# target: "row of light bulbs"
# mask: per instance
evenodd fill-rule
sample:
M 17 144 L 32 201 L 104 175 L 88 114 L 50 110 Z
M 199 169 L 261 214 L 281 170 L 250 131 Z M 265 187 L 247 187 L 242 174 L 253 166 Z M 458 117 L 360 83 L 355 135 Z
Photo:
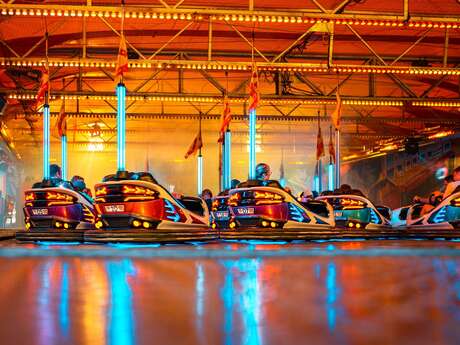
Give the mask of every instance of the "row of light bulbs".
M 460 22 L 415 21 L 391 20 L 374 20 L 351 18 L 342 18 L 333 19 L 313 18 L 301 16 L 271 15 L 241 14 L 229 14 L 221 15 L 205 14 L 207 18 L 220 21 L 243 22 L 276 23 L 289 23 L 293 24 L 312 23 L 332 23 L 340 25 L 357 25 L 399 28 L 404 26 L 418 28 L 451 28 L 456 29 L 460 27 Z M 2 7 L 1 15 L 15 16 L 23 16 L 90 17 L 121 18 L 123 14 L 122 10 L 109 10 L 101 8 L 94 8 L 90 10 L 74 9 L 55 9 L 51 8 L 47 9 L 29 8 L 21 6 L 23 8 L 13 8 L 10 6 Z M 197 14 L 191 11 L 189 13 L 179 12 L 168 12 L 167 10 L 153 11 L 128 11 L 124 11 L 125 18 L 143 19 L 178 20 L 203 20 L 203 14 Z
M 460 75 L 460 69 L 456 68 L 430 67 L 401 67 L 371 66 L 335 65 L 331 67 L 323 66 L 314 66 L 311 64 L 302 64 L 300 63 L 289 66 L 283 66 L 283 63 L 272 64 L 262 62 L 257 64 L 258 70 L 277 71 L 310 72 L 311 73 L 364 73 L 387 74 L 434 75 Z M 164 68 L 169 69 L 174 68 L 190 70 L 223 70 L 244 71 L 251 70 L 252 67 L 250 62 L 244 63 L 227 63 L 225 62 L 213 63 L 198 61 L 190 61 L 186 63 L 170 60 L 166 62 L 156 61 L 155 62 L 140 60 L 128 62 L 129 67 L 135 69 L 141 69 Z M 47 62 L 49 67 L 65 67 L 116 68 L 116 62 L 112 61 L 90 60 L 86 59 L 82 60 L 61 60 L 51 59 Z M 47 63 L 45 59 L 0 59 L 0 66 L 13 67 L 44 67 Z
M 415 101 L 387 100 L 344 99 L 341 104 L 348 105 L 371 106 L 402 106 L 408 102 L 413 106 L 428 107 L 460 107 L 460 102 L 450 101 Z M 222 102 L 222 97 L 182 96 L 149 96 L 127 95 L 126 98 L 129 101 L 142 101 L 165 102 L 188 102 L 211 103 L 217 103 Z M 336 103 L 336 100 L 306 99 L 261 99 L 261 104 L 291 105 L 292 104 L 317 105 L 331 105 Z M 116 101 L 117 97 L 113 95 L 51 95 L 49 100 L 84 100 L 111 101 Z M 32 93 L 22 93 L 20 94 L 9 94 L 7 98 L 18 100 L 34 100 L 37 96 Z M 230 103 L 244 104 L 249 100 L 243 97 L 233 97 L 228 99 Z

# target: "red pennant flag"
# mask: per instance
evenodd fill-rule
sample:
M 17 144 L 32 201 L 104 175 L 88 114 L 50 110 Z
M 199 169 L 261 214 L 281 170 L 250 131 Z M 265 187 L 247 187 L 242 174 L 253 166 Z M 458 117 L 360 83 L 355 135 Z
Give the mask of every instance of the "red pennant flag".
M 249 85 L 249 110 L 255 110 L 258 106 L 260 100 L 260 96 L 258 88 L 259 84 L 258 77 L 258 73 L 256 65 L 254 63 L 252 72 L 251 81 Z
M 334 111 L 331 115 L 331 119 L 334 126 L 334 127 L 338 130 L 340 126 L 341 114 L 342 102 L 339 94 L 337 90 L 336 95 L 337 102 L 336 107 Z
M 321 131 L 321 127 L 319 126 L 318 125 L 317 143 L 316 156 L 316 160 L 319 160 L 323 155 L 324 157 L 324 144 Z
M 330 134 L 328 149 L 329 147 L 329 154 L 330 158 L 335 165 L 335 149 L 334 144 L 332 138 L 332 134 Z
M 224 142 L 224 138 L 225 132 L 229 126 L 232 117 L 231 112 L 230 105 L 227 96 L 225 96 L 224 99 L 224 107 L 222 115 L 222 120 L 218 142 L 220 143 Z
M 117 60 L 117 64 L 116 71 L 115 73 L 117 77 L 122 77 L 124 73 L 128 72 L 128 53 L 127 49 L 126 42 L 124 35 L 122 34 L 120 37 L 120 42 Z
M 184 157 L 186 159 L 190 156 L 195 154 L 202 148 L 203 144 L 202 142 L 201 131 L 197 134 L 197 135 L 193 141 Z
M 147 154 L 145 161 L 145 169 L 144 171 L 146 172 L 150 172 L 150 160 L 148 155 Z
M 49 92 L 50 85 L 49 80 L 49 73 L 47 69 L 44 70 L 42 74 L 40 85 L 39 89 L 36 96 L 36 100 L 37 104 L 42 104 L 45 100 L 45 96 L 46 92 Z
M 63 99 L 60 111 L 58 116 L 57 123 L 58 132 L 60 137 L 66 136 L 67 126 L 66 118 L 65 105 L 65 99 Z

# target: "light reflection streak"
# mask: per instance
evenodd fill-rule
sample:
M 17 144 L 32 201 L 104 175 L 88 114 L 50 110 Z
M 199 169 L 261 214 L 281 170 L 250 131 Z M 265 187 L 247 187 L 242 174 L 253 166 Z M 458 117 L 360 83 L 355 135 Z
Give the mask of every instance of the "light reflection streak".
M 128 276 L 135 276 L 135 270 L 131 260 L 126 259 L 122 261 L 111 261 L 106 264 L 106 268 L 110 283 L 110 305 L 108 313 L 108 336 L 110 344 L 115 345 L 130 345 L 136 343 L 135 339 L 132 294 L 131 288 L 128 281 Z
M 330 331 L 334 331 L 336 327 L 337 313 L 337 307 L 336 303 L 340 292 L 337 283 L 337 278 L 336 267 L 335 263 L 331 262 L 327 265 L 326 286 L 327 291 L 326 304 L 327 316 L 328 326 Z
M 67 263 L 62 263 L 61 287 L 60 299 L 59 310 L 59 319 L 61 331 L 63 335 L 67 338 L 69 335 L 69 268 Z
M 200 320 L 203 316 L 204 306 L 204 272 L 202 264 L 198 264 L 196 265 L 197 269 L 196 290 L 196 313 Z
M 84 261 L 79 274 L 86 276 L 84 282 L 87 289 L 91 293 L 83 293 L 83 328 L 84 344 L 106 344 L 107 322 L 108 286 L 108 277 L 102 265 L 95 261 Z
M 200 344 L 206 344 L 206 339 L 204 331 L 205 330 L 204 326 L 203 316 L 204 318 L 204 308 L 205 286 L 205 276 L 203 266 L 201 263 L 196 263 L 196 283 L 195 287 L 196 293 L 196 304 L 195 308 L 196 316 L 196 324 L 199 340 L 200 338 Z
M 242 338 L 237 343 L 252 345 L 256 345 L 263 344 L 261 333 L 261 289 L 259 279 L 259 272 L 261 264 L 261 259 L 241 259 L 236 261 L 223 261 L 222 263 L 225 268 L 225 276 L 224 285 L 222 291 L 222 296 L 224 304 L 224 324 L 225 344 L 233 344 L 233 335 L 237 334 L 234 328 L 235 322 L 233 315 L 234 310 L 238 312 L 242 322 L 243 329 L 241 334 Z
M 39 343 L 43 345 L 50 345 L 50 340 L 54 333 L 54 314 L 50 307 L 51 285 L 51 274 L 53 269 L 54 261 L 48 261 L 41 267 L 40 276 L 40 280 L 39 291 L 37 295 L 38 299 L 38 312 L 39 326 L 38 333 Z

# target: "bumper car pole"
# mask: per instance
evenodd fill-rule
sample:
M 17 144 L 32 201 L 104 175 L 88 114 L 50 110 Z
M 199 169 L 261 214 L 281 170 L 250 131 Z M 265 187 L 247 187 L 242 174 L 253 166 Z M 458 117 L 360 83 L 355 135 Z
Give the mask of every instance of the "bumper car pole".
M 197 195 L 201 195 L 203 188 L 203 157 L 201 153 L 201 148 L 198 156 L 197 157 Z
M 251 109 L 249 113 L 249 179 L 255 179 L 256 175 L 256 111 L 255 109 Z
M 224 149 L 224 162 L 223 166 L 224 172 L 224 178 L 223 189 L 229 189 L 231 186 L 231 133 L 229 129 L 225 132 Z
M 67 180 L 67 137 L 68 136 L 65 135 L 61 136 L 61 170 L 62 178 L 63 180 Z
M 43 108 L 43 178 L 46 180 L 50 178 L 50 169 L 49 165 L 50 153 L 50 111 L 48 101 L 48 96 L 46 96 L 46 102 Z
M 335 185 L 337 188 L 341 185 L 340 166 L 340 130 L 336 128 L 335 133 L 335 146 L 336 144 L 335 151 L 335 160 L 336 166 L 335 175 Z
M 126 95 L 126 87 L 121 81 L 117 86 L 116 92 L 117 94 L 117 155 L 117 165 L 118 171 L 126 171 L 125 155 L 125 151 L 126 119 L 126 111 L 125 107 Z

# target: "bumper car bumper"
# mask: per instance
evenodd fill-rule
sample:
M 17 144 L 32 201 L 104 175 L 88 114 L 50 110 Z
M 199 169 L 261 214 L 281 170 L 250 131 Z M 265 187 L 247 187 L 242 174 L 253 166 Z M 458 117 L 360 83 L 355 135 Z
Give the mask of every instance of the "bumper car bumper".
M 25 231 L 18 231 L 15 235 L 15 239 L 20 242 L 29 242 L 44 241 L 83 242 L 84 240 L 84 230 L 69 230 L 47 229 L 32 229 Z
M 140 243 L 180 243 L 196 241 L 210 241 L 218 239 L 218 234 L 215 230 L 205 229 L 182 229 L 171 230 L 149 229 L 150 230 L 145 229 L 141 230 L 137 229 L 120 229 L 118 230 L 92 230 L 85 232 L 84 237 L 85 241 L 90 242 L 104 243 L 117 242 L 126 242 L 131 243 L 135 242 Z

